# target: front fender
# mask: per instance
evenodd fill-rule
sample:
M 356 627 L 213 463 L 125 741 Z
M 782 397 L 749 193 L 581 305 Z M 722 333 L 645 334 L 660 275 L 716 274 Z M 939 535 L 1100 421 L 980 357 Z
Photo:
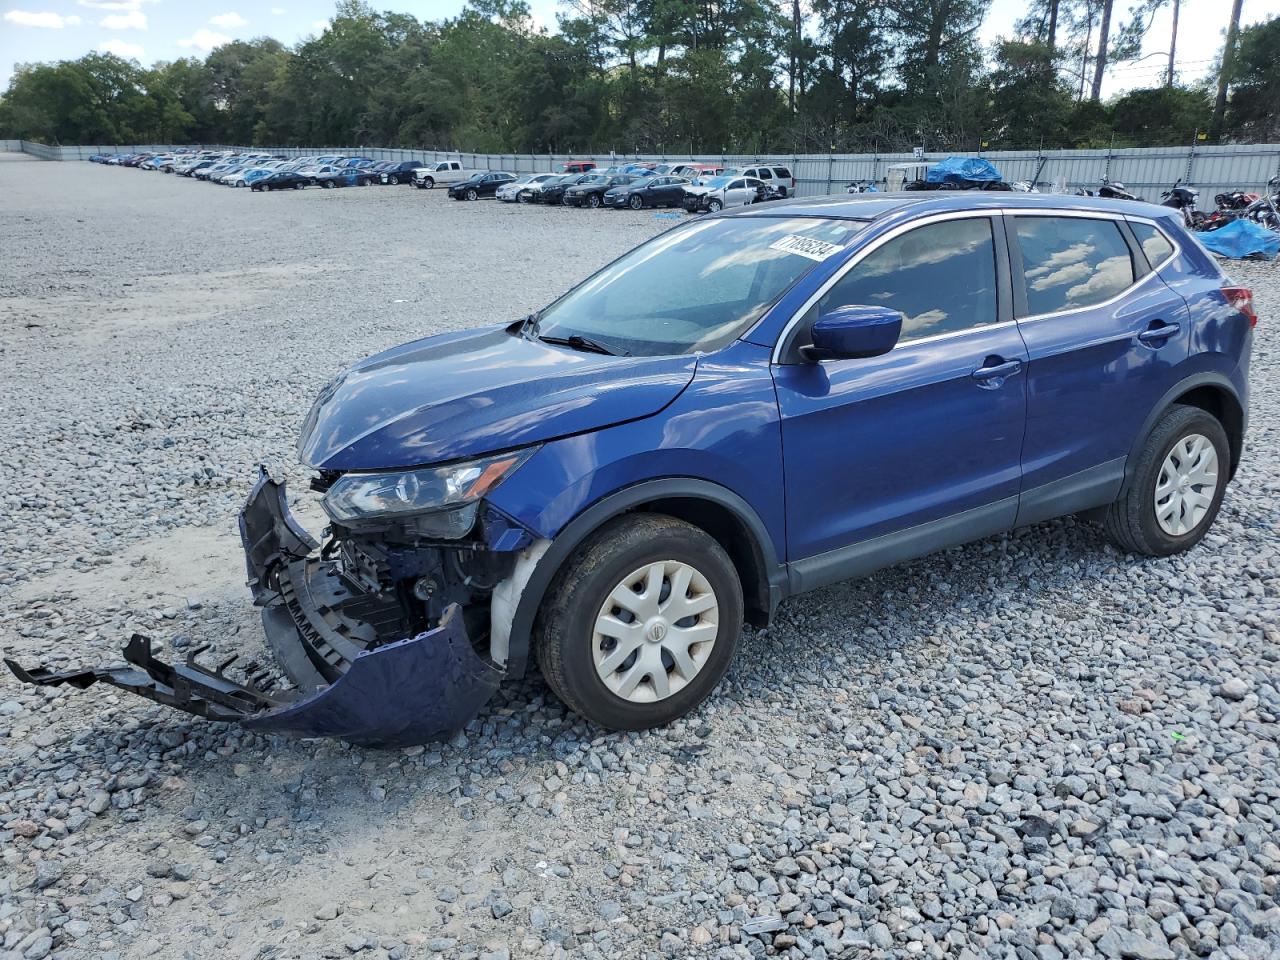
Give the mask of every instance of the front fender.
M 785 543 L 781 431 L 767 348 L 740 342 L 714 355 L 701 357 L 693 381 L 668 407 L 653 416 L 549 442 L 489 497 L 494 506 L 552 545 L 523 592 L 512 623 L 509 673 L 520 674 L 538 606 L 556 571 L 589 533 L 614 516 L 654 500 L 676 498 L 707 501 L 732 514 L 754 542 L 757 563 L 768 581 L 759 591 L 769 609 L 780 600 Z

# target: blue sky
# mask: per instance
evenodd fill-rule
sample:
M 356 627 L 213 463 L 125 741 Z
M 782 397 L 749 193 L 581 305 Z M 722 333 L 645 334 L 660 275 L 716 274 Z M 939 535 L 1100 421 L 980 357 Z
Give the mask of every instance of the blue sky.
M 262 3 L 239 0 L 0 0 L 0 90 L 6 88 L 16 62 L 72 59 L 92 49 L 108 50 L 145 64 L 192 55 L 203 56 L 217 43 L 269 34 L 290 45 L 322 29 L 334 10 L 332 0 L 268 0 Z M 1227 0 L 1182 0 L 1178 60 L 1183 80 L 1195 80 L 1208 72 L 1219 47 L 1229 5 Z M 1106 95 L 1159 82 L 1166 60 L 1154 55 L 1137 63 L 1119 65 L 1103 89 Z M 373 2 L 374 7 L 409 13 L 426 20 L 457 15 L 464 0 L 422 0 Z M 986 43 L 1007 31 L 1025 7 L 1025 0 L 993 0 L 980 35 Z M 1280 0 L 1244 0 L 1243 21 L 1249 24 L 1280 14 Z M 1165 9 L 1152 24 L 1144 54 L 1167 50 L 1170 13 Z M 557 0 L 530 0 L 536 22 L 553 30 Z M 1117 1 L 1117 16 L 1122 16 L 1130 4 Z

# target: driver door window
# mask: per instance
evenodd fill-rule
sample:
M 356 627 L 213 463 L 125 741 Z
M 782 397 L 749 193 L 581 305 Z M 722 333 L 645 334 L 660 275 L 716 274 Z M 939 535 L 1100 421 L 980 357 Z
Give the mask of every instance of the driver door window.
M 884 306 L 904 314 L 900 343 L 986 326 L 998 320 L 996 266 L 991 221 L 984 217 L 937 222 L 914 229 L 883 244 L 858 263 L 821 298 L 808 317 L 809 322 L 839 307 L 851 305 Z

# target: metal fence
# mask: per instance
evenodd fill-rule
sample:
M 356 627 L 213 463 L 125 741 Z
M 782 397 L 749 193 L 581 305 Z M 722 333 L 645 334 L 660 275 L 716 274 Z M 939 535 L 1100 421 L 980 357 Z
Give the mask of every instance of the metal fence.
M 984 152 L 980 155 L 994 163 L 1008 181 L 1032 180 L 1042 188 L 1061 183 L 1070 188 L 1093 187 L 1104 177 L 1125 183 L 1134 192 L 1152 199 L 1178 179 L 1198 187 L 1206 198 L 1230 189 L 1262 190 L 1270 179 L 1280 174 L 1280 144 L 1077 150 Z M 252 147 L 212 144 L 201 147 L 272 153 L 287 156 L 339 155 L 386 159 L 460 160 L 466 167 L 526 173 L 554 170 L 567 160 L 592 160 L 601 165 L 637 160 L 713 163 L 729 167 L 765 162 L 788 165 L 797 180 L 797 195 L 804 196 L 841 192 L 847 183 L 858 180 L 883 181 L 888 166 L 917 160 L 912 154 L 794 154 L 790 155 L 666 154 L 569 155 L 553 154 L 486 154 L 353 146 L 307 147 Z M 170 150 L 175 145 L 89 145 L 52 147 L 25 141 L 3 141 L 4 149 L 18 149 L 48 160 L 84 160 L 93 154 Z M 926 154 L 924 161 L 936 161 L 947 154 Z

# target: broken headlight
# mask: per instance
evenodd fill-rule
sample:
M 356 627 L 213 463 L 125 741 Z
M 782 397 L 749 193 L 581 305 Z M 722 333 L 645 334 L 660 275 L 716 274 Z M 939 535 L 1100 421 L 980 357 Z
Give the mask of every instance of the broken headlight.
M 332 519 L 342 524 L 374 520 L 412 519 L 417 535 L 453 539 L 465 535 L 474 522 L 479 500 L 532 455 L 536 447 L 443 466 L 391 472 L 343 474 L 330 486 L 323 499 L 324 508 Z

